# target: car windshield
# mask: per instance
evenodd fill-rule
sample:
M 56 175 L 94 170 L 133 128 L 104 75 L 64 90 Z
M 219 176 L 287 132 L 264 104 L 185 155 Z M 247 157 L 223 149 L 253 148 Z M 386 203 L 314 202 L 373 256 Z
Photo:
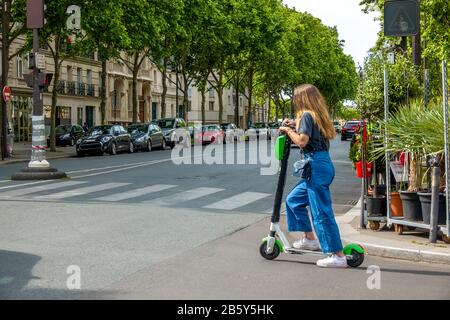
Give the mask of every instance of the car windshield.
M 168 119 L 166 120 L 160 120 L 156 121 L 156 123 L 160 128 L 165 129 L 172 129 L 174 126 L 174 119 Z
M 265 128 L 265 124 L 263 123 L 254 123 L 256 124 L 252 124 L 251 127 L 252 128 L 257 128 L 257 129 L 261 128 Z
M 218 131 L 218 130 L 217 126 L 206 126 L 202 127 L 202 130 L 203 132 L 208 131 Z
M 226 123 L 224 123 L 219 126 L 224 130 L 228 129 L 230 126 L 230 124 Z
M 348 129 L 350 129 L 355 127 L 358 126 L 359 122 L 348 122 L 345 124 L 345 128 Z
M 56 134 L 64 134 L 69 133 L 71 129 L 71 125 L 64 125 L 60 126 L 57 126 L 56 129 Z
M 100 135 L 109 134 L 111 133 L 111 126 L 96 126 L 98 127 L 94 127 L 89 131 L 89 135 L 92 136 L 96 136 Z
M 127 127 L 127 129 L 128 133 L 132 134 L 139 133 L 146 133 L 147 131 L 147 126 L 145 125 L 134 125 L 136 126 L 131 126 Z

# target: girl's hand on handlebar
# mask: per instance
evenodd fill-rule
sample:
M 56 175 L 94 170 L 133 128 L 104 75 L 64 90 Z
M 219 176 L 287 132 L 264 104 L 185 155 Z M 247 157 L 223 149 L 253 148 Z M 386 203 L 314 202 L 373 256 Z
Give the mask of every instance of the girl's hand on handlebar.
M 290 127 L 286 126 L 282 126 L 278 129 L 280 133 L 285 133 L 286 135 L 289 131 L 294 130 Z
M 296 126 L 296 122 L 293 120 L 289 119 L 285 119 L 284 121 L 283 119 L 283 123 L 282 121 L 281 127 L 294 127 Z

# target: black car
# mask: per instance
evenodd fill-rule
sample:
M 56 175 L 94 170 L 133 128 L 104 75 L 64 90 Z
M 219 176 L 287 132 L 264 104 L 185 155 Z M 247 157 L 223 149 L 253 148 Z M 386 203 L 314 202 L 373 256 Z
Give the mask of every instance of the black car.
M 248 134 L 251 135 L 256 136 L 256 137 L 258 140 L 260 136 L 265 136 L 265 137 L 268 141 L 271 137 L 269 128 L 268 124 L 261 122 L 257 123 L 254 123 L 250 125 L 248 130 L 247 131 Z
M 186 123 L 183 118 L 162 118 L 164 119 L 153 120 L 152 123 L 157 125 L 161 128 L 166 144 L 172 148 L 174 148 L 176 144 L 183 143 L 188 148 L 191 144 L 191 136 Z
M 127 151 L 130 153 L 134 152 L 134 147 L 131 136 L 121 125 L 104 125 L 102 126 L 98 126 L 91 128 L 86 136 L 78 140 L 76 146 L 76 151 L 78 156 L 95 153 L 101 155 L 106 152 L 114 155 L 120 151 Z
M 55 129 L 55 142 L 56 146 L 60 146 L 64 147 L 69 145 L 70 146 L 74 146 L 79 139 L 84 135 L 84 131 L 82 127 L 78 125 L 58 125 Z M 47 145 L 50 146 L 50 138 L 48 138 L 47 141 Z
M 243 130 L 239 128 L 233 123 L 222 123 L 220 126 L 224 133 L 224 143 L 235 141 L 239 141 L 243 134 Z
M 161 129 L 157 125 L 150 123 L 145 124 L 135 124 L 127 126 L 127 130 L 130 134 L 132 138 L 133 144 L 136 150 L 143 149 L 147 151 L 151 151 L 152 149 L 157 147 L 162 149 L 166 149 L 166 143 Z

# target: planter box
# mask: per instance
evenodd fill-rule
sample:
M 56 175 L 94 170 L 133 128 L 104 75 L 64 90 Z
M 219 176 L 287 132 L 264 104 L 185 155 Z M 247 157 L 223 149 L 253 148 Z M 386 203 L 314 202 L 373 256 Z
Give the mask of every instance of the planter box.
M 431 210 L 431 193 L 422 193 L 420 192 L 418 193 L 421 204 L 423 218 L 423 222 L 426 224 L 430 224 Z M 445 194 L 441 193 L 439 196 L 439 206 L 438 221 L 438 225 L 445 225 L 446 223 L 446 199 Z
M 367 213 L 369 217 L 379 217 L 386 216 L 387 210 L 386 197 L 384 196 L 379 196 L 376 198 L 372 197 L 368 197 L 366 198 L 367 206 Z
M 416 221 L 423 221 L 422 212 L 422 208 L 419 197 L 417 192 L 400 191 L 400 197 L 402 201 L 403 209 L 403 215 L 405 219 L 405 220 Z

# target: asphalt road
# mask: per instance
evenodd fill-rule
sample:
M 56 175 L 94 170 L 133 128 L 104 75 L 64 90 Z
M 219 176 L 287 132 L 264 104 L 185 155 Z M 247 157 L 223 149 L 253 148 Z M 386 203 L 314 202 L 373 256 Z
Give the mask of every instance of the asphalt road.
M 233 150 L 245 150 L 245 164 L 175 164 L 173 160 L 180 160 L 183 155 L 174 154 L 169 150 L 110 156 L 60 159 L 51 161 L 51 165 L 68 173 L 71 179 L 55 182 L 8 182 L 9 176 L 25 164 L 0 165 L 0 298 L 15 299 L 129 298 L 198 299 L 274 298 L 272 293 L 279 298 L 293 299 L 308 298 L 449 298 L 449 267 L 409 263 L 370 257 L 358 270 L 320 270 L 313 263 L 317 257 L 286 256 L 270 262 L 261 259 L 257 250 L 260 239 L 267 233 L 268 215 L 272 207 L 277 175 L 261 175 L 263 165 L 259 161 L 249 165 L 258 147 L 240 142 Z M 331 151 L 336 170 L 336 177 L 331 189 L 336 214 L 343 214 L 358 200 L 360 183 L 347 160 L 348 143 L 334 140 Z M 226 150 L 196 147 L 193 155 L 184 157 L 185 161 L 198 161 L 202 151 L 226 162 L 234 152 Z M 368 265 L 379 265 L 382 271 L 382 290 L 368 290 L 366 284 Z M 80 270 L 80 289 L 69 290 L 70 284 Z M 296 179 L 289 174 L 285 193 L 295 185 Z M 295 160 L 298 149 L 292 149 L 291 162 Z

